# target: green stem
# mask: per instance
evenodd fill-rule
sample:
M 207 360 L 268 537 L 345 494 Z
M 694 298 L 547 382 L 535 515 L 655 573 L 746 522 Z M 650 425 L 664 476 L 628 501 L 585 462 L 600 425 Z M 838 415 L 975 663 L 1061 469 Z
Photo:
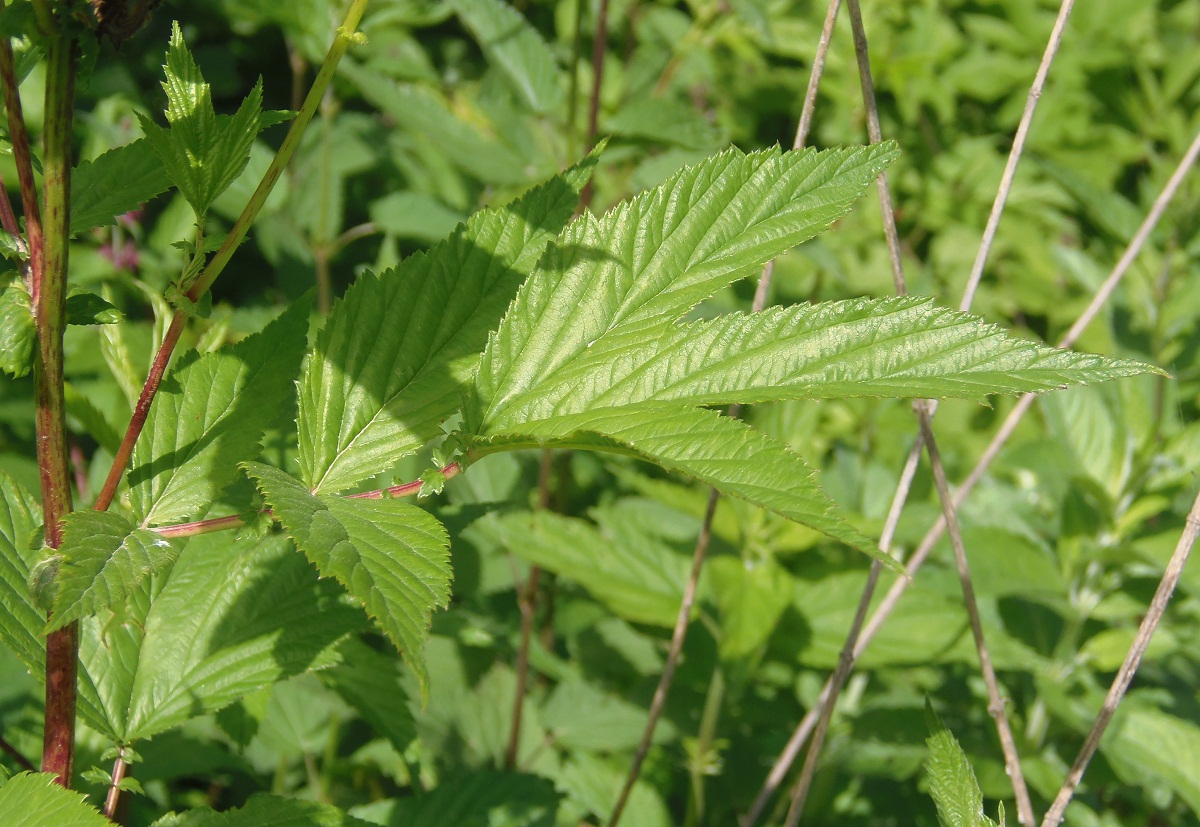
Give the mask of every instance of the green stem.
M 691 777 L 692 794 L 689 801 L 689 814 L 694 814 L 694 819 L 686 822 L 690 825 L 703 823 L 705 810 L 704 777 L 709 773 L 708 769 L 712 764 L 711 757 L 715 734 L 725 690 L 724 674 L 721 666 L 717 665 L 714 669 L 708 689 L 696 741 L 695 751 L 689 772 Z
M 65 420 L 63 373 L 63 340 L 68 252 L 72 121 L 77 42 L 58 33 L 48 38 L 43 167 L 42 272 L 33 276 L 39 288 L 34 309 L 39 342 L 34 368 L 37 446 L 46 544 L 55 549 L 61 544 L 61 521 L 72 507 Z M 78 648 L 78 625 L 73 623 L 47 636 L 46 701 L 42 770 L 56 775 L 59 784 L 70 787 L 73 769 Z
M 354 35 L 369 0 L 353 0 L 342 25 L 338 29 L 326 57 L 302 106 L 264 176 L 219 249 L 188 291 L 188 298 L 197 303 L 230 261 L 235 250 L 241 245 L 279 178 L 287 167 L 333 76 Z M 95 510 L 104 511 L 110 505 L 138 437 L 142 430 L 172 353 L 182 334 L 187 318 L 185 313 L 176 312 L 153 362 L 127 429 L 95 505 Z

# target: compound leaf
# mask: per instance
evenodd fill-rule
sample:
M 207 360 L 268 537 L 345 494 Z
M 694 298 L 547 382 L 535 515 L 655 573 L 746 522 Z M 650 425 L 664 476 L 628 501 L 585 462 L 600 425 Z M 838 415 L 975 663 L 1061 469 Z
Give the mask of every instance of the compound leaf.
M 358 279 L 334 309 L 318 338 L 315 351 L 300 384 L 299 434 L 301 477 L 313 491 L 336 492 L 388 467 L 438 433 L 440 422 L 460 406 L 462 391 L 488 335 L 549 240 L 569 218 L 597 157 L 594 153 L 576 167 L 503 207 L 483 210 L 458 227 L 450 238 L 381 275 L 367 274 Z
M 8 824 L 18 824 L 24 827 L 111 827 L 111 822 L 106 818 L 81 794 L 65 788 L 56 782 L 56 776 L 50 773 L 30 773 L 22 772 L 12 777 L 0 787 L 0 813 Z
M 421 508 L 396 499 L 321 498 L 309 492 L 301 483 L 276 468 L 256 463 L 243 464 L 256 481 L 274 515 L 303 553 L 315 564 L 323 576 L 336 578 L 366 609 L 405 658 L 425 687 L 428 681 L 421 654 L 433 609 L 447 605 L 451 572 L 448 552 L 449 540 L 444 526 Z
M 222 489 L 238 476 L 237 462 L 253 457 L 265 428 L 277 417 L 290 392 L 303 355 L 307 339 L 308 298 L 299 301 L 262 331 L 219 351 L 199 356 L 190 353 L 159 390 L 144 430 L 135 448 L 129 477 L 134 518 L 146 526 L 196 519 L 213 502 Z
M 178 22 L 174 23 L 164 66 L 165 81 L 162 85 L 168 100 L 166 113 L 169 129 L 157 125 L 149 117 L 141 116 L 141 126 L 151 148 L 158 157 L 167 176 L 184 196 L 198 216 L 204 216 L 215 199 L 237 179 L 248 163 L 252 143 L 265 123 L 261 111 L 262 89 L 261 78 L 233 116 L 219 116 L 214 111 L 210 89 L 184 42 Z
M 103 610 L 122 606 L 127 598 L 147 577 L 166 568 L 177 558 L 182 546 L 182 542 L 170 540 L 151 530 L 136 528 L 126 517 L 114 512 L 81 511 L 69 514 L 63 520 L 63 541 L 58 550 L 62 557 L 58 570 L 57 590 L 47 630 L 56 630 L 85 615 L 94 615 Z

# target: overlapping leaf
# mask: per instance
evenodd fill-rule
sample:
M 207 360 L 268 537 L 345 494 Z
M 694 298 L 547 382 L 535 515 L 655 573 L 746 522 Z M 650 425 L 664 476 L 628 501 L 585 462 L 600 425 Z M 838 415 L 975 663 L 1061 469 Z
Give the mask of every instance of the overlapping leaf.
M 213 107 L 210 89 L 185 44 L 177 21 L 173 26 L 164 68 L 166 80 L 162 85 L 168 100 L 166 115 L 171 129 L 164 129 L 145 116 L 141 117 L 141 126 L 150 146 L 161 162 L 167 176 L 189 202 L 198 216 L 206 214 L 213 201 L 240 175 L 249 160 L 250 148 L 263 123 L 261 107 L 262 89 L 260 79 L 234 116 L 218 116 Z
M 89 725 L 116 741 L 126 743 L 154 736 L 203 712 L 213 712 L 256 690 L 306 670 L 324 668 L 336 662 L 336 645 L 345 635 L 366 625 L 362 613 L 340 601 L 340 590 L 332 583 L 318 581 L 312 568 L 282 536 L 274 535 L 256 544 L 231 540 L 226 534 L 193 538 L 170 572 L 139 588 L 129 601 L 128 622 L 119 625 L 90 620 L 81 625 L 81 663 L 102 698 L 100 720 L 89 717 Z
M 260 463 L 243 464 L 256 481 L 274 515 L 303 553 L 315 564 L 322 575 L 335 577 L 366 609 L 401 652 L 425 687 L 427 678 L 421 653 L 433 608 L 445 606 L 449 598 L 450 569 L 447 534 L 443 526 L 423 509 L 399 500 L 378 500 L 315 496 L 288 474 Z
M 95 614 L 102 609 L 122 605 L 126 599 L 148 576 L 173 562 L 182 548 L 182 542 L 169 540 L 152 530 L 137 528 L 125 517 L 115 512 L 82 511 L 69 514 L 64 520 L 63 542 L 59 549 L 64 558 L 59 566 L 56 582 L 57 589 L 48 629 L 59 629 L 82 616 Z
M 878 555 L 872 543 L 842 521 L 814 481 L 807 466 L 785 446 L 698 406 L 804 398 L 870 395 L 984 398 L 987 393 L 1033 390 L 1145 372 L 1146 365 L 1064 352 L 1016 339 L 973 318 L 915 299 L 865 300 L 789 308 L 683 324 L 679 318 L 721 286 L 757 270 L 764 261 L 811 236 L 842 214 L 895 154 L 888 144 L 868 148 L 742 155 L 733 149 L 703 162 L 597 220 L 586 215 L 565 230 L 521 290 L 487 348 L 465 414 L 466 429 L 482 454 L 503 446 L 557 441 L 631 452 L 704 481 Z
M 1146 365 L 1052 348 L 1016 337 L 966 314 L 936 306 L 928 299 L 904 297 L 878 300 L 865 299 L 772 309 L 752 316 L 736 314 L 684 325 L 664 325 L 657 330 L 627 329 L 605 336 L 534 389 L 509 398 L 502 409 L 492 412 L 493 427 L 502 428 L 646 402 L 679 402 L 702 405 L 857 396 L 936 398 L 957 397 L 983 402 L 988 394 L 1046 390 L 1066 385 L 1145 373 Z
M 203 356 L 190 355 L 171 375 L 159 391 L 144 430 L 135 448 L 129 477 L 134 518 L 145 526 L 197 519 L 209 507 L 221 490 L 238 476 L 237 462 L 253 457 L 265 428 L 276 418 L 291 389 L 304 352 L 307 334 L 309 302 L 304 298 L 261 331 L 232 346 Z
M 536 112 L 545 113 L 554 110 L 562 96 L 561 74 L 555 62 L 553 54 L 539 34 L 520 13 L 501 0 L 452 0 L 451 5 L 481 46 L 490 63 L 498 68 L 528 106 Z
M 616 207 L 600 219 L 585 215 L 567 227 L 521 290 L 484 354 L 476 383 L 477 398 L 473 421 L 486 432 L 494 415 L 516 395 L 539 387 L 606 334 L 672 322 L 717 290 L 756 271 L 767 259 L 817 234 L 844 213 L 897 154 L 891 143 L 866 148 L 788 153 L 766 151 L 745 155 L 731 148 L 677 174 L 662 185 Z
M 460 403 L 462 391 L 486 338 L 554 233 L 568 220 L 595 161 L 591 156 L 576 168 L 538 187 L 509 205 L 476 213 L 447 240 L 382 275 L 363 275 L 334 309 L 317 342 L 316 349 L 301 382 L 299 426 L 301 476 L 312 490 L 332 493 L 354 484 L 422 446 Z
M 152 149 L 149 139 L 141 139 L 105 152 L 94 160 L 81 162 L 72 172 L 71 191 L 70 232 L 73 236 L 95 227 L 108 225 L 117 217 L 138 208 L 145 202 L 167 190 L 170 183 L 160 158 Z

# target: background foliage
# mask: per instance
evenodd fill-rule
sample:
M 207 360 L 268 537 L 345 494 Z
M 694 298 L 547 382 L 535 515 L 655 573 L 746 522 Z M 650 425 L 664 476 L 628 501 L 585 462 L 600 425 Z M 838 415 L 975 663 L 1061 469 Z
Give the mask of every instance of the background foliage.
M 203 803 L 223 810 L 263 790 L 338 805 L 375 824 L 571 824 L 606 817 L 643 727 L 708 492 L 628 459 L 556 453 L 550 510 L 533 515 L 538 455 L 488 456 L 424 506 L 448 522 L 455 575 L 449 610 L 434 613 L 426 694 L 357 610 L 274 535 L 233 545 L 225 534 L 191 540 L 163 593 L 122 634 L 145 635 L 160 653 L 135 678 L 165 687 L 154 704 L 105 723 L 95 688 L 81 687 L 81 768 L 99 764 L 112 739 L 139 739 L 129 825 Z M 1194 494 L 1200 439 L 1198 192 L 1191 182 L 1080 349 L 1140 359 L 1171 372 L 1045 396 L 960 514 L 986 626 L 1036 801 L 1053 796 L 1139 621 Z M 439 239 L 477 208 L 503 202 L 584 155 L 595 6 L 530 1 L 515 14 L 483 0 L 375 0 L 362 27 L 368 42 L 351 51 L 289 171 L 184 344 L 205 353 L 257 331 L 315 283 L 318 315 L 367 267 L 377 272 Z M 1055 65 L 975 311 L 1032 338 L 1057 341 L 1107 272 L 1200 124 L 1200 2 L 1083 3 Z M 721 499 L 695 622 L 665 716 L 626 817 L 628 824 L 727 824 L 746 809 L 772 761 L 834 664 L 865 578 L 866 559 L 814 532 L 736 500 Z M 885 133 L 904 150 L 891 172 L 911 292 L 957 304 L 1054 9 L 1038 1 L 863 3 Z M 746 150 L 790 142 L 825 4 L 747 0 L 685 3 L 612 2 L 598 128 L 612 137 L 593 179 L 597 211 L 732 143 Z M 807 813 L 812 824 L 937 824 L 936 806 L 924 788 L 926 697 L 966 750 L 988 804 L 1009 794 L 947 548 L 939 550 L 867 654 L 838 710 Z M 82 97 L 75 146 L 83 161 L 135 139 L 166 105 L 159 84 L 171 17 L 177 17 L 221 113 L 234 113 L 261 76 L 263 113 L 294 107 L 340 16 L 331 0 L 166 2 L 116 59 L 103 46 Z M 78 239 L 70 252 L 74 284 L 105 296 L 130 324 L 70 327 L 68 414 L 83 500 L 100 485 L 171 308 L 162 297 L 185 263 L 192 207 L 177 193 Z M 1082 825 L 1198 823 L 1200 747 L 1197 575 L 1192 567 L 1067 820 Z M 876 537 L 915 429 L 907 402 L 853 399 L 757 405 L 747 417 L 822 469 L 822 484 L 860 531 Z M 836 229 L 778 259 L 771 298 L 781 304 L 892 293 L 876 204 L 865 198 Z M 850 39 L 843 20 L 825 72 L 812 145 L 863 143 L 864 116 Z M 516 683 L 517 599 L 531 563 L 554 575 L 545 588 L 517 769 L 502 770 Z M 936 427 L 951 480 L 965 476 L 1013 400 L 994 396 L 991 407 L 944 401 Z M 31 383 L 0 377 L 0 471 L 36 491 Z M 41 689 L 10 652 L 0 652 L 0 727 L 24 755 L 39 752 Z M 283 133 L 275 126 L 256 137 L 247 169 L 208 211 L 206 236 L 219 238 L 241 209 Z M 290 389 L 263 390 L 267 457 L 289 468 Z M 911 549 L 940 511 L 930 478 L 922 469 L 896 540 Z M 173 628 L 170 602 L 204 600 L 229 609 L 203 628 Z M 754 284 L 741 281 L 703 305 L 700 316 L 749 306 Z M 422 455 L 368 482 L 374 488 L 417 478 L 430 465 Z M 212 513 L 228 513 L 253 495 L 243 480 Z M 221 653 L 221 662 L 184 662 L 180 651 Z M 11 513 L 12 536 L 35 527 L 28 514 Z M 39 101 L 37 69 L 22 88 Z

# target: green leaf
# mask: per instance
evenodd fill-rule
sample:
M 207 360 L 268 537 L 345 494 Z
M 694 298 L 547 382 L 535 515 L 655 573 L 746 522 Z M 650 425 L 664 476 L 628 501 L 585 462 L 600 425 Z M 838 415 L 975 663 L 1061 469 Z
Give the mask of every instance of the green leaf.
M 709 583 L 720 613 L 719 655 L 723 660 L 734 661 L 753 657 L 759 653 L 775 629 L 780 617 L 791 602 L 794 588 L 792 579 L 787 570 L 769 558 L 761 561 L 750 561 L 730 556 L 720 556 L 708 560 Z
M 273 513 L 302 552 L 315 564 L 323 576 L 336 578 L 356 600 L 362 603 L 417 674 L 424 689 L 428 680 L 421 653 L 434 607 L 445 607 L 450 595 L 449 539 L 443 526 L 423 509 L 398 500 L 378 500 L 331 497 L 322 499 L 310 493 L 303 485 L 282 471 L 257 463 L 242 464 L 257 483 Z
M 96 227 L 109 225 L 119 216 L 139 208 L 146 202 L 166 191 L 170 184 L 161 159 L 152 148 L 151 142 L 144 138 L 106 152 L 94 160 L 81 162 L 72 172 L 70 198 L 70 234 L 77 235 Z
M 75 291 L 66 296 L 66 311 L 67 323 L 73 325 L 84 325 L 111 324 L 119 322 L 122 317 L 119 311 L 109 302 L 100 296 L 86 291 Z
M 111 822 L 106 818 L 81 794 L 65 788 L 57 783 L 55 775 L 48 773 L 26 773 L 16 774 L 0 787 L 0 811 L 5 823 L 25 827 L 111 827 Z
M 81 623 L 81 661 L 102 699 L 101 719 L 88 723 L 120 744 L 148 738 L 194 717 L 223 708 L 251 692 L 307 670 L 327 668 L 337 662 L 336 646 L 346 634 L 366 626 L 360 611 L 345 604 L 337 585 L 318 581 L 312 566 L 278 533 L 256 544 L 231 540 L 227 534 L 194 537 L 170 571 L 155 577 L 131 596 L 126 623 L 103 626 L 94 619 Z
M 614 613 L 630 621 L 670 628 L 675 624 L 689 570 L 689 558 L 641 532 L 632 537 L 628 532 L 618 541 L 585 521 L 544 511 L 510 513 L 481 523 L 481 528 L 494 530 L 502 544 L 515 554 L 545 569 L 577 582 Z
M 264 124 L 261 111 L 262 87 L 260 79 L 234 116 L 217 116 L 213 107 L 210 89 L 185 44 L 179 26 L 174 22 L 164 67 L 166 79 L 162 85 L 168 100 L 166 115 L 171 129 L 164 129 L 145 116 L 140 117 L 142 129 L 150 146 L 161 161 L 165 173 L 184 196 L 198 216 L 205 215 L 212 203 L 241 173 L 248 163 L 251 145 Z
M 387 739 L 397 751 L 404 753 L 416 735 L 416 729 L 411 709 L 403 701 L 406 694 L 401 682 L 401 675 L 395 655 L 386 655 L 368 646 L 357 638 L 349 638 L 340 647 L 341 663 L 321 673 L 322 680 L 358 712 L 379 734 Z
M 28 292 L 15 273 L 0 276 L 0 369 L 16 377 L 26 376 L 32 367 L 34 351 L 37 345 L 36 326 Z
M 862 396 L 934 398 L 959 397 L 984 402 L 989 394 L 1047 390 L 1073 383 L 1101 381 L 1153 371 L 1143 363 L 1075 353 L 1016 338 L 999 328 L 963 313 L 934 306 L 929 299 L 903 297 L 878 300 L 864 299 L 772 309 L 753 315 L 732 314 L 690 324 L 619 330 L 604 336 L 532 389 L 509 395 L 486 414 L 492 429 L 648 402 L 675 402 L 704 405 Z
M 530 108 L 539 113 L 547 113 L 555 111 L 562 97 L 563 89 L 562 75 L 549 48 L 538 33 L 519 12 L 501 0 L 451 0 L 451 5 L 465 26 L 477 40 L 489 62 L 498 68 L 513 88 Z
M 934 731 L 926 742 L 930 752 L 927 767 L 931 795 L 937 808 L 939 820 L 943 827 L 995 827 L 995 823 L 984 814 L 982 793 L 965 753 L 952 734 L 936 718 L 927 702 L 927 711 L 932 718 L 931 727 Z
M 650 460 L 667 469 L 677 471 L 740 498 L 817 529 L 880 560 L 895 571 L 899 565 L 843 519 L 816 480 L 814 471 L 790 447 L 749 427 L 746 423 L 709 410 L 651 403 L 634 409 L 608 409 L 515 428 L 514 432 L 479 442 L 474 450 L 479 453 L 511 447 L 549 442 L 575 448 L 621 452 Z
M 532 774 L 490 770 L 480 770 L 440 777 L 436 787 L 420 796 L 388 799 L 353 808 L 351 812 L 369 819 L 373 824 L 402 825 L 406 827 L 446 827 L 451 824 L 472 827 L 491 825 L 499 827 L 553 827 L 560 797 L 548 778 Z
M 464 118 L 437 92 L 415 84 L 404 84 L 345 59 L 338 66 L 339 75 L 344 75 L 370 102 L 395 119 L 399 128 L 415 133 L 420 140 L 438 148 L 456 165 L 486 183 L 504 186 L 521 186 L 536 178 L 540 170 L 529 172 L 530 161 L 506 144 L 501 135 L 485 133 L 475 122 L 477 118 Z
M 363 274 L 336 305 L 321 333 L 300 385 L 299 437 L 301 477 L 313 491 L 336 492 L 384 469 L 440 433 L 440 423 L 460 406 L 462 392 L 488 335 L 552 235 L 567 221 L 596 160 L 595 152 L 575 168 L 534 189 L 511 204 L 475 214 L 447 240 L 380 276 Z
M 198 808 L 189 810 L 184 813 L 165 816 L 154 823 L 151 827 L 372 827 L 371 823 L 354 817 L 331 805 L 261 794 L 251 797 L 243 807 L 227 810 L 219 813 L 209 808 Z
M 40 545 L 41 539 L 39 530 L 41 525 L 39 502 L 4 472 L 0 470 L 0 639 L 34 675 L 43 674 L 45 669 L 45 649 L 41 634 L 45 619 L 32 600 L 27 585 L 31 565 L 36 555 L 34 542 Z
M 58 550 L 62 556 L 57 575 L 57 590 L 47 631 L 56 630 L 85 615 L 96 615 L 105 609 L 118 610 L 127 598 L 147 577 L 166 568 L 177 558 L 182 546 L 182 542 L 169 540 L 150 530 L 136 528 L 128 519 L 115 512 L 82 511 L 68 514 L 63 522 L 63 541 Z
M 391 193 L 373 201 L 369 206 L 370 219 L 385 232 L 399 237 L 419 239 L 434 242 L 442 240 L 465 218 L 438 199 L 420 192 L 402 191 Z
M 598 219 L 586 214 L 572 223 L 560 236 L 518 294 L 484 353 L 475 385 L 475 403 L 468 408 L 468 422 L 476 433 L 487 433 L 493 417 L 513 396 L 538 388 L 607 334 L 673 322 L 720 288 L 756 272 L 767 259 L 811 237 L 842 215 L 897 154 L 893 144 L 888 143 L 858 149 L 780 153 L 776 150 L 744 155 L 733 148 L 685 169 L 660 186 L 622 204 Z
M 194 352 L 185 357 L 160 389 L 143 432 L 135 446 L 129 478 L 133 512 L 142 526 L 159 525 L 201 517 L 223 488 L 238 477 L 237 462 L 254 457 L 264 429 L 276 419 L 289 394 L 306 345 L 309 299 L 304 297 L 260 332 L 222 350 L 198 357 Z

